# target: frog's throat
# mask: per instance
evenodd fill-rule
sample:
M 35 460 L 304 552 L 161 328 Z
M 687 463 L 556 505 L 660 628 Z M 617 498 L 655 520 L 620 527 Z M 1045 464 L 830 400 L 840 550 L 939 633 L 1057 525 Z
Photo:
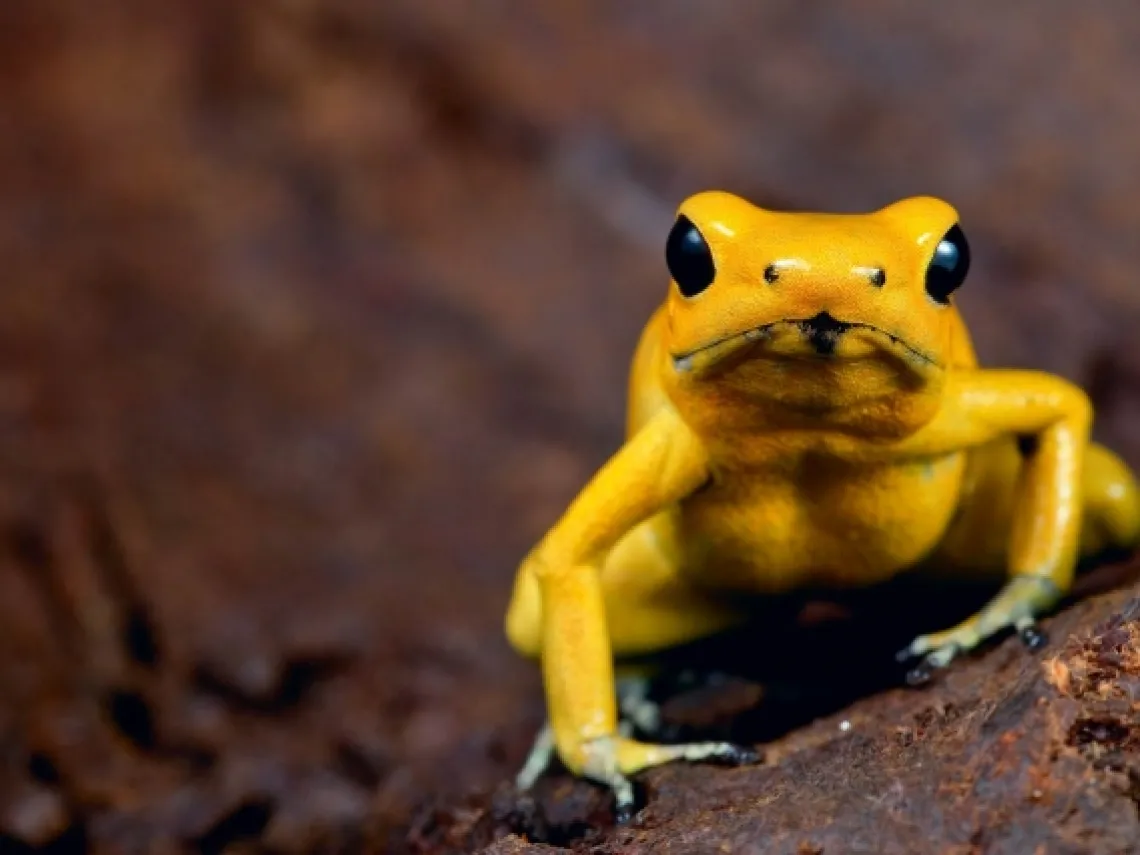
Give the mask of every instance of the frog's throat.
M 759 345 L 771 337 L 774 330 L 782 326 L 794 326 L 804 330 L 809 328 L 814 319 L 786 319 L 752 328 L 720 338 L 683 353 L 670 355 L 675 370 L 684 373 L 711 368 L 729 356 L 739 353 L 743 349 Z M 872 332 L 894 347 L 903 351 L 916 362 L 928 367 L 941 368 L 940 363 L 931 355 L 903 339 L 872 324 L 861 322 L 839 322 L 844 334 L 851 329 L 860 329 Z

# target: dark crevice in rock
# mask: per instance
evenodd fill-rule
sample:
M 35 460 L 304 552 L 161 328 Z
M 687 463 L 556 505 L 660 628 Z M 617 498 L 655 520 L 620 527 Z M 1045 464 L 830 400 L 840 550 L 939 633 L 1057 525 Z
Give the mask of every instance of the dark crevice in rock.
M 290 659 L 281 667 L 272 683 L 262 691 L 251 689 L 205 665 L 200 665 L 194 670 L 193 681 L 197 691 L 220 698 L 235 709 L 265 715 L 275 715 L 287 712 L 299 706 L 309 698 L 319 685 L 340 673 L 347 667 L 351 659 L 349 655 L 329 654 L 330 655 Z
M 262 834 L 273 816 L 275 809 L 273 800 L 247 800 L 220 819 L 204 834 L 192 842 L 201 855 L 221 855 L 230 845 L 244 841 L 257 840 Z
M 124 689 L 113 689 L 104 696 L 104 707 L 109 720 L 118 732 L 133 745 L 142 751 L 149 752 L 155 749 L 158 741 L 154 716 L 151 705 L 140 692 Z

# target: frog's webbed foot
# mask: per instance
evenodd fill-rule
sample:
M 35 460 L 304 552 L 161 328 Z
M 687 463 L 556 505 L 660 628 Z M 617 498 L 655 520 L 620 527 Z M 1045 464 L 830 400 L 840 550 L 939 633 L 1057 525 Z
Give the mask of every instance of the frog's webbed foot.
M 619 823 L 627 821 L 633 814 L 635 802 L 633 786 L 628 776 L 647 768 L 679 760 L 694 762 L 711 761 L 731 765 L 740 765 L 757 762 L 760 755 L 752 749 L 725 742 L 699 742 L 674 745 L 661 745 L 639 742 L 630 738 L 635 729 L 650 735 L 661 729 L 660 706 L 648 697 L 648 680 L 639 678 L 618 681 L 618 698 L 622 716 L 617 736 L 595 739 L 583 746 L 585 761 L 582 771 L 584 776 L 610 788 L 615 796 L 615 817 Z M 547 722 L 540 731 L 528 757 L 516 779 L 516 787 L 522 791 L 529 790 L 548 767 L 554 756 L 555 748 L 552 728 Z
M 896 655 L 900 663 L 921 656 L 920 662 L 908 672 L 906 679 L 909 685 L 920 685 L 928 681 L 935 670 L 946 667 L 956 656 L 970 651 L 989 638 L 1008 628 L 1014 628 L 1023 642 L 1031 650 L 1038 650 L 1047 643 L 1047 637 L 1036 625 L 1036 617 L 1055 605 L 1061 599 L 1061 592 L 1049 578 L 1025 575 L 1012 578 L 997 596 L 976 614 L 952 629 L 919 637 Z
M 632 817 L 635 805 L 633 788 L 629 776 L 645 769 L 677 761 L 700 762 L 705 761 L 735 766 L 758 762 L 760 755 L 753 749 L 725 742 L 701 742 L 673 745 L 662 745 L 638 742 L 623 736 L 596 738 L 582 746 L 585 762 L 582 771 L 583 776 L 611 788 L 615 797 L 615 818 L 618 823 L 624 823 Z
M 662 717 L 660 705 L 650 697 L 651 679 L 641 676 L 619 678 L 616 687 L 620 718 L 618 733 L 624 737 L 632 737 L 636 731 L 651 738 L 660 738 L 662 731 Z M 553 733 L 547 721 L 540 730 L 522 768 L 516 777 L 516 785 L 519 790 L 529 790 L 550 765 L 554 755 Z

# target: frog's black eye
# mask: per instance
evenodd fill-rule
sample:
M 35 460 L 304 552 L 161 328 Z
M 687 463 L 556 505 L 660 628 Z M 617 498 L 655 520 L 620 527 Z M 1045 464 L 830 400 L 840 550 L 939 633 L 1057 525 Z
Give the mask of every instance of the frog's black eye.
M 686 297 L 693 297 L 705 290 L 713 281 L 715 274 L 715 268 L 710 248 L 696 226 L 686 216 L 680 215 L 672 228 L 666 242 L 666 260 L 669 271 L 680 291 Z
M 937 245 L 926 273 L 926 291 L 935 302 L 944 305 L 949 303 L 949 297 L 963 282 L 967 275 L 970 263 L 970 250 L 964 234 L 958 225 L 954 225 L 945 235 Z

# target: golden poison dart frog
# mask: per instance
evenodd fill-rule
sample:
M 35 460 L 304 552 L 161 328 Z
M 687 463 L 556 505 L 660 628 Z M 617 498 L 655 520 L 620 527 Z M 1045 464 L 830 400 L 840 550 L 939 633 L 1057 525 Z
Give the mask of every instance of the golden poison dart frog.
M 747 761 L 752 753 L 728 743 L 653 744 L 634 740 L 620 716 L 614 657 L 644 655 L 710 635 L 748 621 L 747 598 L 787 593 L 808 586 L 871 586 L 909 570 L 996 574 L 1005 585 L 979 612 L 955 627 L 915 638 L 899 656 L 917 659 L 916 680 L 1006 628 L 1016 630 L 1031 648 L 1045 642 L 1033 622 L 1070 590 L 1078 558 L 1112 548 L 1131 549 L 1140 537 L 1140 498 L 1134 476 L 1116 455 L 1089 440 L 1092 411 L 1086 394 L 1061 377 L 1035 371 L 980 368 L 953 295 L 967 275 L 971 255 L 954 207 L 930 196 L 906 199 L 869 214 L 784 213 L 762 209 L 725 192 L 703 192 L 683 202 L 664 248 L 671 279 L 668 296 L 646 325 L 632 362 L 626 440 L 522 562 L 506 621 L 507 638 L 521 654 L 541 659 L 549 719 L 518 782 L 529 787 L 555 750 L 571 771 L 614 788 L 620 812 L 633 804 L 629 774 L 673 760 Z

